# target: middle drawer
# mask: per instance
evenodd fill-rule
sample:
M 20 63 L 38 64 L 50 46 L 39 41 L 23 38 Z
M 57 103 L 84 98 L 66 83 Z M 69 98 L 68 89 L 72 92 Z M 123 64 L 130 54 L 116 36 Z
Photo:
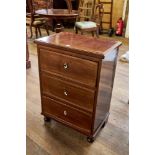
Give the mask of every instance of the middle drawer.
M 47 95 L 51 97 L 57 97 L 60 99 L 62 99 L 77 107 L 79 107 L 86 110 L 87 111 L 91 112 L 93 111 L 93 107 L 94 97 L 95 91 L 93 90 L 88 90 L 80 87 L 74 86 L 71 83 L 63 81 L 54 77 L 47 75 L 45 74 L 47 73 L 42 72 L 41 77 L 42 83 L 41 81 L 41 86 L 43 94 Z

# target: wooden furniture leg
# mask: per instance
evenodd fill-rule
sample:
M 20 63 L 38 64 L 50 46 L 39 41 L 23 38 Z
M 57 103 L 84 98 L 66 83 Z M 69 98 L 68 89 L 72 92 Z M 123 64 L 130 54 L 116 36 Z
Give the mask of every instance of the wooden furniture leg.
M 88 135 L 87 140 L 89 143 L 93 143 L 98 133 L 97 134 L 93 136 L 89 136 Z M 109 116 L 109 112 L 105 119 L 101 125 L 101 129 L 104 128 L 108 121 Z
M 76 27 L 75 26 L 76 34 L 78 34 L 78 28 Z
M 64 28 L 62 25 L 63 24 L 58 23 L 56 26 L 55 31 L 57 33 L 62 32 Z
M 38 38 L 38 34 L 37 27 L 35 27 L 35 30 L 36 38 Z
M 30 33 L 31 33 L 30 37 L 31 39 L 33 35 L 32 26 L 30 26 Z
M 49 32 L 48 25 L 45 25 L 45 29 L 48 36 L 49 36 Z
M 92 31 L 92 35 L 94 38 L 94 31 Z
M 26 34 L 26 69 L 30 68 L 31 67 L 31 63 L 29 59 L 29 53 L 27 39 L 27 31 Z
M 39 35 L 42 36 L 41 32 L 40 27 L 38 27 Z
M 99 37 L 99 27 L 96 31 L 96 35 L 98 39 Z
M 44 121 L 46 122 L 50 122 L 51 118 L 46 116 L 44 116 Z

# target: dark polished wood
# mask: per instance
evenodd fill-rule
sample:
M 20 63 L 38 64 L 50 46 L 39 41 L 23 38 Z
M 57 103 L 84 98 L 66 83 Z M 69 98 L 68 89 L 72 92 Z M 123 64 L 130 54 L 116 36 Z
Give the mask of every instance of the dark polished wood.
M 44 73 L 42 73 L 42 90 L 44 95 L 54 98 L 58 98 L 63 102 L 67 102 L 67 104 L 72 104 L 70 105 L 75 106 L 77 107 L 85 110 L 89 112 L 92 112 L 93 110 L 93 102 L 95 94 L 96 93 L 92 90 L 87 89 L 83 89 L 77 85 L 74 85 L 70 83 L 60 80 L 57 79 L 57 78 L 49 76 L 48 74 L 48 76 Z M 85 103 L 84 105 L 82 104 Z
M 62 24 L 60 20 L 63 19 L 76 19 L 77 15 L 78 17 L 78 12 L 77 10 L 63 9 L 43 9 L 35 11 L 35 13 L 40 15 L 41 16 L 49 18 L 50 20 L 55 19 L 57 23 L 57 26 L 56 26 L 59 30 L 56 29 L 56 32 L 60 32 L 64 29 L 63 28 Z
M 42 113 L 43 115 L 51 117 L 56 120 L 62 123 L 72 127 L 79 131 L 84 132 L 84 134 L 89 135 L 91 133 L 92 115 L 92 114 L 87 113 L 76 108 L 71 107 L 66 104 L 62 104 L 62 102 L 58 102 L 58 101 L 43 95 L 42 98 L 42 105 L 43 103 Z
M 72 10 L 71 14 L 68 9 L 40 9 L 42 10 L 37 10 L 34 12 L 42 16 L 52 18 L 58 19 L 59 17 L 59 19 L 68 18 L 76 18 L 78 15 L 78 11 L 74 10 Z
M 97 68 L 98 65 L 97 62 L 93 62 L 88 60 L 81 59 L 76 57 L 74 57 L 67 55 L 58 53 L 54 50 L 53 49 L 51 54 L 51 50 L 42 49 L 41 47 L 40 52 L 41 50 L 40 55 L 41 70 L 49 72 L 53 72 L 57 74 L 61 74 L 64 77 L 71 79 L 80 83 L 82 83 L 91 87 L 95 87 L 96 86 Z M 52 60 L 52 61 L 49 60 L 53 59 Z M 89 78 L 90 77 L 92 78 Z
M 26 69 L 27 69 L 31 67 L 31 63 L 29 59 L 29 52 L 27 38 L 27 29 L 26 32 Z
M 91 56 L 90 57 L 90 59 L 94 59 L 97 58 L 96 62 L 99 58 L 103 59 L 105 54 L 109 52 L 107 51 L 114 49 L 120 45 L 120 42 L 118 42 L 114 40 L 106 40 L 108 39 L 103 40 L 97 38 L 93 38 L 93 41 L 91 37 L 79 35 L 80 34 L 75 34 L 68 32 L 62 32 L 64 33 L 57 34 L 53 34 L 53 35 L 41 38 L 39 38 L 34 42 L 38 43 L 39 47 L 47 49 L 47 47 L 50 47 L 48 50 L 52 48 L 54 49 L 51 49 L 58 53 L 64 53 L 64 55 L 67 51 L 69 53 L 66 55 L 70 55 L 81 54 L 75 57 Z M 42 47 L 39 46 L 43 45 Z M 74 53 L 73 51 L 74 49 Z
M 101 65 L 100 79 L 98 89 L 97 103 L 96 108 L 96 112 L 95 116 L 96 118 L 94 124 L 94 128 L 93 130 L 95 131 L 99 125 L 100 124 L 101 124 L 103 120 L 107 118 L 109 115 L 110 114 L 106 112 L 109 111 L 110 106 L 111 105 L 106 103 L 110 103 L 111 99 L 112 91 L 113 87 L 113 83 L 115 74 L 114 75 L 115 71 L 117 58 L 118 50 L 118 48 L 117 48 L 113 50 L 108 52 L 109 53 L 105 54 L 105 58 L 102 60 Z
M 105 126 L 108 120 L 109 115 L 109 111 L 114 79 L 118 49 L 121 43 L 116 41 L 104 39 L 102 40 L 85 36 L 75 34 L 67 32 L 60 32 L 62 33 L 55 34 L 51 36 L 42 38 L 35 40 L 35 43 L 37 43 L 38 53 L 39 72 L 40 78 L 40 85 L 42 108 L 42 114 L 47 117 L 50 117 L 66 125 L 71 127 L 80 132 L 88 136 L 88 142 L 93 142 L 93 141 L 99 132 L 101 128 Z
M 93 111 L 93 102 L 95 94 L 95 91 L 93 90 L 82 88 L 77 85 L 67 82 L 63 80 L 63 81 L 54 77 L 50 76 L 43 72 L 42 76 L 41 74 L 42 82 L 42 93 L 49 97 L 56 98 L 62 101 L 62 102 L 66 102 L 72 106 L 79 108 L 80 108 L 86 111 L 91 112 Z M 86 104 L 83 104 L 84 103 Z

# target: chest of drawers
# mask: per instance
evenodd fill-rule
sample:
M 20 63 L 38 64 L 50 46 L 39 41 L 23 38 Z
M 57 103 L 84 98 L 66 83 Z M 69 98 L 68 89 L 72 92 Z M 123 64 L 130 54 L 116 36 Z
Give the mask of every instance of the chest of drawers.
M 116 41 L 99 39 L 71 33 L 67 32 L 62 32 L 60 33 L 45 37 L 35 40 L 35 43 L 37 43 L 38 59 L 39 68 L 40 86 L 41 96 L 42 114 L 44 115 L 45 121 L 49 121 L 51 118 L 68 126 L 73 128 L 78 131 L 86 135 L 89 142 L 92 142 L 101 128 L 104 127 L 108 120 L 111 99 L 116 65 L 119 46 L 122 44 Z

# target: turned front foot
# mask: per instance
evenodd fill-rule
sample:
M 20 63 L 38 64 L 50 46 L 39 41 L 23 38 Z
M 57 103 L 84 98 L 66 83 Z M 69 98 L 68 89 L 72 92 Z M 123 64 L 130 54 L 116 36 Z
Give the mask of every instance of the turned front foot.
M 46 122 L 50 122 L 51 119 L 49 117 L 45 116 L 44 117 L 44 121 Z
M 94 138 L 92 137 L 87 137 L 87 141 L 90 143 L 94 142 Z

